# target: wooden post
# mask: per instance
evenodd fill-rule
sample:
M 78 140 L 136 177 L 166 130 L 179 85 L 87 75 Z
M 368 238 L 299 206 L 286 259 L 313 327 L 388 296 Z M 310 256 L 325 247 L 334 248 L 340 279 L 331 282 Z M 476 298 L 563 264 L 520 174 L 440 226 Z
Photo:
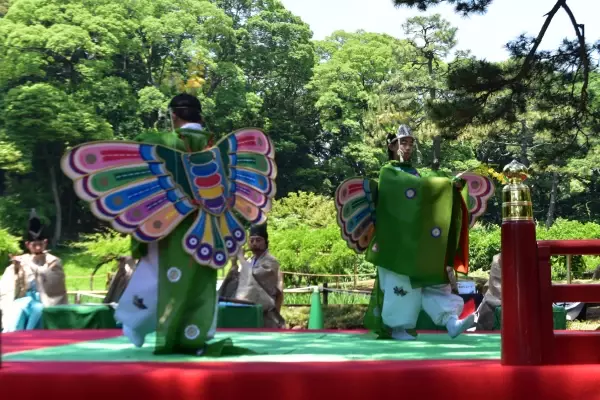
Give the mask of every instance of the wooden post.
M 327 290 L 328 286 L 328 284 L 326 281 L 323 285 L 323 305 L 328 305 L 328 299 L 329 291 Z
M 572 255 L 567 255 L 566 258 L 567 277 L 567 284 L 571 284 L 572 282 Z
M 541 306 L 541 295 L 536 236 L 532 207 L 530 190 L 523 182 L 526 178 L 526 167 L 514 160 L 503 169 L 509 182 L 503 189 L 501 241 L 502 301 L 502 333 L 501 337 L 503 365 L 542 365 L 542 332 L 539 313 L 544 311 Z
M 355 262 L 354 267 L 354 290 L 356 290 L 357 286 L 357 276 L 358 272 L 357 269 L 357 265 Z

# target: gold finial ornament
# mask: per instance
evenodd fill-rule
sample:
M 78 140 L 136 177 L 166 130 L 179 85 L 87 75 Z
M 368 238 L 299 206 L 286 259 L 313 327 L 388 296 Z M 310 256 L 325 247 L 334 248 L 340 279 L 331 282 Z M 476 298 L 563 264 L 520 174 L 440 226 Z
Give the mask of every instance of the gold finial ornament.
M 514 160 L 503 168 L 504 175 L 508 178 L 509 183 L 504 186 L 502 196 L 503 200 L 502 209 L 503 222 L 512 221 L 533 221 L 533 214 L 530 190 L 523 182 L 527 177 L 527 168 L 522 164 Z

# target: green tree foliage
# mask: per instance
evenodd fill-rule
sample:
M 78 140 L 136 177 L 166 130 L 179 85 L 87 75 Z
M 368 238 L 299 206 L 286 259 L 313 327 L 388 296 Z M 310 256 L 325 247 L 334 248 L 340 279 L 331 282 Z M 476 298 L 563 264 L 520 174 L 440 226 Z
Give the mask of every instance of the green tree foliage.
M 314 159 L 310 156 L 319 130 L 312 104 L 304 94 L 314 63 L 314 51 L 309 27 L 283 7 L 279 1 L 229 1 L 188 0 L 181 2 L 143 0 L 134 2 L 63 0 L 14 0 L 7 15 L 0 20 L 0 139 L 0 165 L 5 166 L 4 184 L 5 204 L 18 203 L 26 209 L 34 207 L 42 210 L 54 227 L 54 239 L 59 241 L 63 225 L 69 237 L 78 232 L 91 232 L 99 225 L 74 196 L 69 182 L 58 169 L 58 161 L 67 147 L 89 140 L 117 138 L 130 139 L 146 128 L 170 128 L 165 106 L 171 96 L 182 91 L 190 91 L 200 96 L 209 128 L 218 137 L 245 126 L 262 126 L 275 140 L 280 179 L 279 194 L 298 188 L 317 190 L 323 181 L 323 173 L 314 169 Z M 32 190 L 33 182 L 38 179 L 43 183 Z M 25 221 L 9 222 L 11 228 Z
M 109 229 L 104 232 L 85 235 L 83 236 L 81 241 L 74 243 L 74 247 L 83 251 L 83 253 L 91 257 L 95 264 L 98 264 L 130 253 L 131 239 L 128 237 L 119 233 Z M 93 265 L 88 266 L 93 268 Z
M 420 87 L 417 86 L 415 91 L 419 94 L 416 98 L 427 98 L 430 102 L 434 102 L 437 98 L 438 90 L 442 87 L 441 83 L 446 72 L 446 66 L 442 61 L 456 45 L 456 36 L 457 28 L 451 26 L 449 22 L 441 18 L 440 14 L 436 14 L 431 16 L 419 16 L 408 19 L 403 26 L 404 30 L 415 50 L 416 55 L 413 63 L 427 69 L 427 81 Z M 442 136 L 436 133 L 433 138 L 433 156 L 432 165 L 435 170 L 439 169 L 441 157 L 441 142 Z M 423 91 L 428 91 L 428 96 L 423 95 Z M 430 124 L 428 128 L 432 128 Z
M 332 192 L 341 180 L 353 174 L 368 176 L 375 174 L 386 157 L 385 149 L 383 145 L 385 134 L 373 128 L 378 124 L 378 116 L 369 111 L 381 104 L 379 90 L 395 73 L 404 67 L 410 60 L 409 56 L 410 46 L 407 42 L 385 35 L 359 31 L 355 33 L 338 31 L 316 45 L 320 62 L 315 68 L 314 76 L 308 87 L 315 98 L 315 106 L 319 112 L 319 120 L 323 129 L 320 137 L 322 152 L 319 158 L 319 164 L 330 173 L 329 183 Z M 397 126 L 398 118 L 392 118 L 387 127 L 391 128 L 392 124 Z
M 5 229 L 0 229 L 0 274 L 2 274 L 10 262 L 9 255 L 14 254 L 20 254 L 20 239 L 12 235 Z
M 239 81 L 240 89 L 246 92 L 246 107 L 215 105 L 215 112 L 229 119 L 233 111 L 245 111 L 238 120 L 231 120 L 225 130 L 237 129 L 243 125 L 259 125 L 275 140 L 277 165 L 281 178 L 278 182 L 278 192 L 281 196 L 292 190 L 303 190 L 318 191 L 323 181 L 323 174 L 314 168 L 314 158 L 310 156 L 314 151 L 316 139 L 319 133 L 316 114 L 310 97 L 306 96 L 305 85 L 311 80 L 315 58 L 314 46 L 311 40 L 312 34 L 308 25 L 289 11 L 277 0 L 218 0 L 217 3 L 233 21 L 238 45 L 222 55 L 229 62 L 234 62 L 242 77 Z M 232 102 L 240 96 L 230 96 Z
M 0 0 L 0 18 L 1 18 L 5 15 L 8 10 L 9 4 L 9 0 Z
M 4 124 L 7 140 L 22 156 L 17 167 L 25 166 L 25 172 L 31 172 L 36 178 L 45 183 L 45 193 L 51 193 L 54 210 L 53 215 L 56 219 L 54 238 L 58 239 L 61 235 L 62 221 L 61 187 L 59 181 L 61 172 L 58 167 L 61 158 L 68 144 L 91 140 L 107 139 L 112 137 L 112 132 L 108 123 L 96 115 L 92 107 L 75 99 L 57 87 L 44 83 L 37 83 L 30 85 L 21 85 L 10 90 L 5 96 Z
M 277 258 L 285 271 L 300 273 L 319 274 L 353 274 L 355 269 L 369 273 L 373 272 L 366 263 L 363 256 L 359 256 L 352 250 L 348 248 L 345 241 L 341 238 L 340 229 L 336 221 L 336 212 L 332 198 L 303 192 L 290 194 L 286 197 L 275 202 L 269 218 L 269 232 L 270 250 Z M 324 278 L 316 278 L 301 280 L 301 278 L 287 275 L 286 280 L 292 284 L 324 282 Z
M 509 44 L 510 58 L 499 63 L 477 60 L 468 50 L 455 52 L 457 30 L 438 15 L 421 15 L 400 23 L 406 38 L 366 32 L 334 32 L 323 41 L 313 41 L 310 27 L 276 0 L 126 0 L 0 0 L 0 227 L 20 237 L 26 224 L 29 209 L 33 207 L 54 230 L 54 240 L 75 240 L 85 234 L 86 258 L 127 251 L 120 236 L 106 230 L 74 195 L 71 182 L 60 173 L 59 161 L 66 148 L 92 139 L 130 139 L 146 129 L 171 129 L 166 106 L 172 95 L 186 90 L 201 98 L 207 127 L 217 138 L 247 125 L 262 128 L 273 138 L 276 149 L 278 197 L 270 216 L 272 248 L 288 271 L 334 273 L 372 272 L 374 268 L 348 249 L 340 237 L 331 196 L 341 181 L 354 175 L 375 177 L 386 159 L 385 136 L 407 122 L 418 137 L 417 167 L 438 168 L 450 173 L 481 169 L 499 178 L 502 167 L 516 158 L 528 167 L 539 237 L 556 237 L 581 228 L 590 237 L 596 237 L 592 227 L 600 223 L 599 114 L 600 74 L 592 62 L 598 48 L 589 44 L 565 0 L 556 0 L 536 38 L 519 37 Z M 480 225 L 471 232 L 473 268 L 487 268 L 499 245 L 500 196 L 494 196 Z M 538 44 L 558 12 L 565 12 L 573 24 L 572 38 L 553 51 L 539 51 Z M 494 0 L 395 0 L 398 5 L 423 9 L 442 3 L 451 4 L 460 15 L 486 12 Z M 593 259 L 582 258 L 577 266 L 593 264 Z M 555 277 L 563 271 L 555 264 Z
M 487 271 L 490 269 L 493 256 L 500 253 L 500 237 L 501 231 L 499 225 L 483 225 L 477 224 L 470 232 L 470 269 Z M 536 231 L 537 240 L 566 240 L 589 239 L 600 239 L 600 224 L 594 223 L 584 223 L 558 218 L 548 230 L 543 222 L 538 224 Z M 594 270 L 600 263 L 600 256 L 577 256 L 573 258 L 572 270 L 575 277 L 580 278 L 583 272 Z M 566 279 L 566 257 L 552 257 L 551 261 L 552 275 L 553 279 Z

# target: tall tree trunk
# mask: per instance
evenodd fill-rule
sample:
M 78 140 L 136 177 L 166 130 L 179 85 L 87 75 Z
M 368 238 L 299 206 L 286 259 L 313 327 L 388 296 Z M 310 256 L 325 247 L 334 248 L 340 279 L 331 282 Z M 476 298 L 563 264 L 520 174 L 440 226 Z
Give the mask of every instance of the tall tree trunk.
M 433 139 L 433 156 L 432 169 L 435 171 L 439 170 L 441 161 L 441 143 L 442 139 L 440 135 L 436 135 Z M 433 67 L 433 63 L 434 59 L 432 55 L 428 57 L 428 69 L 429 75 L 431 79 L 430 84 L 434 85 L 433 84 L 434 72 Z M 435 87 L 430 87 L 429 92 L 430 96 L 430 100 L 435 100 L 436 96 L 436 91 Z
M 441 161 L 440 162 L 441 156 L 441 143 L 442 139 L 440 135 L 436 135 L 433 139 L 433 158 L 432 169 L 437 171 L 439 169 Z
M 433 54 L 428 54 L 428 59 L 427 57 L 428 63 L 428 70 L 429 76 L 431 80 L 430 84 L 433 84 L 434 72 L 433 66 L 434 56 Z M 435 87 L 431 86 L 429 90 L 430 94 L 430 99 L 433 100 L 436 98 L 436 91 Z
M 62 221 L 62 214 L 60 198 L 56 173 L 55 166 L 51 165 L 49 169 L 51 182 L 50 181 L 52 191 L 55 209 L 55 217 L 56 215 L 55 224 L 55 228 L 53 237 L 50 245 L 54 248 L 60 239 L 61 235 Z
M 521 132 L 521 142 L 520 157 L 520 161 L 524 166 L 529 167 L 528 151 L 529 145 L 529 138 L 528 134 L 529 134 L 528 128 L 525 120 L 521 120 L 522 129 Z
M 555 218 L 556 205 L 557 199 L 557 194 L 559 177 L 558 172 L 553 172 L 552 181 L 552 186 L 550 195 L 550 199 L 547 216 L 546 224 L 546 228 L 550 228 L 554 222 Z

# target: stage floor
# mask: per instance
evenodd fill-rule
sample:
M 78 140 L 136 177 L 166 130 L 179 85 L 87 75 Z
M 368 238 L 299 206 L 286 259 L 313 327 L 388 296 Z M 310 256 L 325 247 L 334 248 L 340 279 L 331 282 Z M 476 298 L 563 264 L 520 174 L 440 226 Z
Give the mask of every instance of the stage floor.
M 327 362 L 361 360 L 432 360 L 469 359 L 500 359 L 500 335 L 464 335 L 453 340 L 449 336 L 440 334 L 420 334 L 419 340 L 408 342 L 377 340 L 372 334 L 358 333 L 301 332 L 287 331 L 269 332 L 218 332 L 215 340 L 230 338 L 236 346 L 250 349 L 258 354 L 223 357 L 199 357 L 179 355 L 154 356 L 153 351 L 154 336 L 150 334 L 146 343 L 141 349 L 135 348 L 122 336 L 100 339 L 78 341 L 68 344 L 21 351 L 11 345 L 8 336 L 8 353 L 2 358 L 6 361 L 24 361 L 133 362 L 191 362 L 195 363 L 252 362 Z
M 142 349 L 134 349 L 118 331 L 106 331 L 39 331 L 2 334 L 2 368 L 0 372 L 0 393 L 18 393 L 19 400 L 52 397 L 64 399 L 99 398 L 105 399 L 138 398 L 145 400 L 177 399 L 230 400 L 249 397 L 263 400 L 340 399 L 370 399 L 382 396 L 407 398 L 458 399 L 484 398 L 488 400 L 521 399 L 600 399 L 600 365 L 537 367 L 504 367 L 500 365 L 500 336 L 496 334 L 466 334 L 454 340 L 442 333 L 421 333 L 417 342 L 379 341 L 366 332 L 314 331 L 220 331 L 216 339 L 231 338 L 235 345 L 253 350 L 259 354 L 221 358 L 178 356 L 153 356 L 151 337 Z

